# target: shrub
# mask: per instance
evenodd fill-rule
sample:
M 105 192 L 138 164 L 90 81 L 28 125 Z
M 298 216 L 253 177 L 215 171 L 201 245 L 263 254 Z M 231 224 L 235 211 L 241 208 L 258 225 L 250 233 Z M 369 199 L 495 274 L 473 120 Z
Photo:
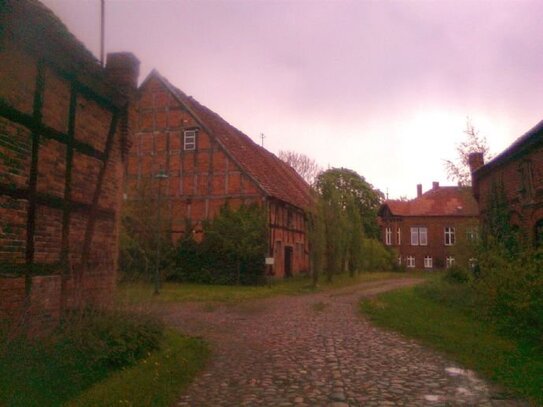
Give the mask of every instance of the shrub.
M 362 243 L 363 269 L 369 271 L 389 271 L 394 269 L 394 256 L 392 252 L 386 249 L 380 241 L 373 239 L 363 239 Z
M 447 281 L 451 283 L 462 284 L 466 284 L 472 280 L 472 273 L 467 268 L 455 265 L 447 269 L 446 273 L 444 277 Z
M 163 333 L 163 327 L 161 323 L 146 316 L 116 312 L 108 312 L 89 309 L 82 312 L 76 312 L 68 316 L 62 323 L 57 334 L 59 345 L 75 349 L 80 353 L 86 356 L 91 365 L 101 368 L 114 369 L 129 365 L 148 353 L 159 348 Z

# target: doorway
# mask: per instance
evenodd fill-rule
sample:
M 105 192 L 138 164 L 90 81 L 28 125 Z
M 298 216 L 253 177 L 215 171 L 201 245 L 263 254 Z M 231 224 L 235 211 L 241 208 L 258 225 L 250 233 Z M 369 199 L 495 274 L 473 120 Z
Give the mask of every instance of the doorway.
M 287 278 L 292 277 L 292 272 L 293 252 L 293 247 L 291 246 L 285 246 L 284 257 L 284 267 L 285 277 Z

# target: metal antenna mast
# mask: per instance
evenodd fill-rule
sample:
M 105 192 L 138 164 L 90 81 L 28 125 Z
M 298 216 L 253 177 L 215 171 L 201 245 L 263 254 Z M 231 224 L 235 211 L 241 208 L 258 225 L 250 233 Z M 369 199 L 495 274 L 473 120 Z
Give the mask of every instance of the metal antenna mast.
M 101 0 L 101 9 L 100 30 L 100 62 L 103 67 L 104 65 L 104 54 L 105 32 L 105 0 Z

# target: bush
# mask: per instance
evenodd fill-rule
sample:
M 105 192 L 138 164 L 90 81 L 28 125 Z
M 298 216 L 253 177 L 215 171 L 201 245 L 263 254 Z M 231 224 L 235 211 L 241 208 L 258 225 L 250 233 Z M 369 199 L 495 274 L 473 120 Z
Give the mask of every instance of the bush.
M 82 312 L 76 312 L 66 318 L 61 325 L 58 333 L 59 343 L 72 347 L 86 356 L 93 366 L 110 369 L 115 369 L 132 364 L 146 354 L 159 348 L 163 333 L 163 325 L 158 321 L 142 315 L 114 312 L 108 312 L 89 309 Z
M 455 265 L 447 269 L 445 276 L 444 275 L 445 280 L 451 283 L 462 284 L 466 284 L 472 280 L 472 272 L 465 268 L 457 265 Z
M 267 229 L 264 209 L 256 205 L 249 205 L 233 210 L 226 206 L 214 220 L 203 225 L 204 238 L 199 244 L 189 235 L 180 241 L 176 258 L 176 271 L 170 276 L 171 280 L 210 284 L 258 284 L 264 282 L 264 259 L 267 248 Z M 185 230 L 190 230 L 189 224 Z
M 362 244 L 362 250 L 363 258 L 362 262 L 364 270 L 371 271 L 389 271 L 394 269 L 395 262 L 393 253 L 385 248 L 380 241 L 373 239 L 363 239 Z
M 507 251 L 496 247 L 482 252 L 479 259 L 480 270 L 474 283 L 474 287 L 478 295 L 478 305 L 484 316 L 494 320 L 507 332 L 520 337 L 526 337 L 534 340 L 543 346 L 543 254 L 527 251 L 516 257 L 511 257 Z

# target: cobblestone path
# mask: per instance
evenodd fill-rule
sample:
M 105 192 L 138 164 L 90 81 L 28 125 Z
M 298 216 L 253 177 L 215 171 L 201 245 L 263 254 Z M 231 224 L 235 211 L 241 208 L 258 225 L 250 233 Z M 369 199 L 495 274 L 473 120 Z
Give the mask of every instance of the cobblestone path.
M 199 304 L 180 304 L 167 308 L 165 319 L 187 334 L 205 337 L 211 343 L 213 354 L 206 370 L 201 373 L 177 402 L 176 406 L 317 406 L 338 407 L 363 406 L 524 406 L 524 403 L 503 399 L 495 389 L 472 372 L 464 370 L 440 355 L 400 335 L 376 327 L 357 312 L 358 299 L 401 286 L 416 284 L 417 280 L 399 279 L 365 284 L 345 289 L 308 295 L 267 299 L 249 302 L 236 306 L 212 306 Z

